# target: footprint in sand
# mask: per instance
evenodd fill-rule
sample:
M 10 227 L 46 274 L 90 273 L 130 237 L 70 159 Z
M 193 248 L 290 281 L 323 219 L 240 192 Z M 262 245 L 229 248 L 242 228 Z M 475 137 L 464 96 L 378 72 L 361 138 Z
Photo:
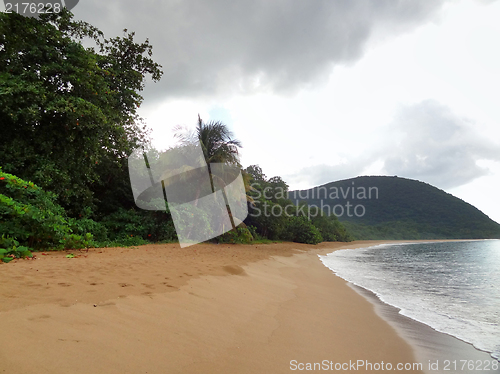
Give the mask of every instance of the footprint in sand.
M 110 306 L 114 306 L 117 304 L 113 302 L 106 302 L 104 303 L 99 304 L 97 305 L 101 307 Z
M 38 283 L 27 283 L 25 284 L 29 287 L 42 287 L 42 284 Z
M 230 265 L 226 266 L 223 266 L 223 270 L 232 275 L 247 275 L 247 274 L 243 268 L 237 265 Z
M 27 319 L 31 321 L 37 320 L 44 319 L 52 318 L 50 317 L 52 316 L 48 315 L 44 314 L 44 315 L 37 316 L 29 318 Z

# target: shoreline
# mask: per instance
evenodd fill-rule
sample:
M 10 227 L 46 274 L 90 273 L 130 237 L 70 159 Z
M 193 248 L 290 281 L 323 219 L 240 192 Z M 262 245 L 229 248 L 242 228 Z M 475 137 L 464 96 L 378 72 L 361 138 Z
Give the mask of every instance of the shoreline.
M 368 290 L 350 283 L 350 287 L 371 302 L 375 308 L 375 312 L 394 328 L 414 349 L 415 356 L 418 362 L 427 363 L 427 367 L 424 366 L 424 372 L 430 374 L 437 374 L 448 373 L 453 370 L 444 370 L 445 359 L 450 362 L 463 360 L 484 361 L 497 360 L 491 356 L 489 352 L 483 351 L 476 348 L 471 344 L 460 339 L 452 335 L 437 331 L 428 325 L 415 320 L 399 313 L 399 309 L 380 300 L 377 295 Z M 457 370 L 461 373 L 477 373 L 477 370 L 469 370 L 465 367 L 464 370 Z M 438 369 L 429 370 L 429 362 L 433 364 L 438 363 Z M 500 370 L 489 370 L 490 373 L 500 373 Z
M 337 249 L 365 247 L 394 241 L 360 241 L 348 243 L 323 243 L 315 246 L 292 243 L 257 245 L 228 245 L 202 244 L 183 249 L 176 245 L 150 245 L 133 248 L 102 248 L 79 252 L 74 259 L 65 258 L 66 252 L 49 253 L 38 260 L 21 260 L 0 266 L 0 317 L 3 322 L 0 350 L 1 373 L 144 373 L 255 373 L 259 372 L 288 373 L 301 364 L 329 361 L 334 365 L 360 360 L 368 364 L 387 363 L 418 363 L 415 347 L 387 319 L 377 313 L 370 300 L 352 289 L 346 281 L 337 276 L 318 259 L 318 254 L 327 254 Z M 357 372 L 369 372 L 360 367 Z
M 450 334 L 439 331 L 424 323 L 411 318 L 400 313 L 400 309 L 381 300 L 378 295 L 371 291 L 355 284 L 349 281 L 346 281 L 349 287 L 372 303 L 376 313 L 388 323 L 413 347 L 415 355 L 418 361 L 427 364 L 427 367 L 424 366 L 424 372 L 438 374 L 449 373 L 453 362 L 459 362 L 464 360 L 476 362 L 497 361 L 490 353 L 477 348 L 470 343 Z M 460 240 L 448 240 L 392 241 L 388 244 L 409 243 L 407 244 L 426 242 L 456 241 L 458 242 L 465 241 L 486 240 L 488 239 Z M 465 367 L 457 371 L 468 374 L 476 373 L 478 370 L 469 370 Z M 488 370 L 493 373 L 500 373 L 500 370 Z M 352 248 L 366 248 L 366 246 Z M 448 368 L 444 369 L 446 363 Z M 338 275 L 332 271 L 333 275 Z

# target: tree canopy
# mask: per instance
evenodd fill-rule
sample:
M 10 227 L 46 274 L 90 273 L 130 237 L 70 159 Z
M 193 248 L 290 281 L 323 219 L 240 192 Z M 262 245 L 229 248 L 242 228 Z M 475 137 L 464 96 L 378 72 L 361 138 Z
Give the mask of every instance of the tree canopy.
M 0 260 L 7 262 L 16 257 L 30 256 L 30 249 L 79 248 L 93 246 L 142 244 L 151 241 L 170 241 L 178 239 L 170 208 L 160 211 L 138 209 L 135 204 L 128 169 L 129 157 L 136 148 L 150 149 L 148 163 L 154 160 L 171 165 L 171 156 L 151 150 L 148 131 L 138 114 L 146 79 L 159 80 L 162 75 L 161 66 L 152 60 L 152 47 L 147 40 L 141 43 L 135 41 L 133 32 L 124 31 L 124 35 L 106 39 L 101 31 L 87 23 L 74 20 L 72 13 L 65 9 L 61 13 L 41 15 L 37 18 L 23 16 L 16 13 L 0 13 Z M 234 203 L 234 194 L 242 195 L 237 189 L 226 192 L 223 187 L 240 173 L 239 150 L 241 144 L 223 123 L 216 121 L 204 123 L 198 115 L 197 127 L 191 132 L 183 132 L 179 127 L 177 135 L 187 149 L 191 145 L 200 145 L 207 164 L 212 190 L 203 191 L 208 195 L 217 189 L 222 191 L 233 229 L 212 240 L 223 242 L 248 242 L 252 240 L 290 240 L 315 244 L 322 240 L 348 240 L 335 217 L 320 217 L 312 221 L 302 207 L 294 207 L 286 196 L 289 187 L 280 177 L 266 178 L 259 166 L 250 166 L 243 175 L 248 206 L 253 213 L 242 223 L 237 211 L 232 215 L 228 198 Z M 187 185 L 178 198 L 194 197 L 196 202 L 203 196 L 198 182 L 184 183 L 196 175 L 196 165 L 182 164 L 183 173 L 169 173 L 184 179 L 176 182 Z M 191 211 L 185 212 L 198 220 L 194 225 L 191 219 L 185 221 L 199 230 L 202 226 L 211 230 L 215 217 L 225 214 L 215 209 L 202 213 L 195 203 Z M 177 181 L 165 175 L 161 180 L 163 186 Z
M 162 75 L 161 66 L 152 60 L 152 47 L 147 40 L 142 43 L 134 42 L 134 33 L 124 32 L 124 36 L 106 39 L 101 31 L 87 23 L 74 21 L 71 13 L 65 10 L 58 14 L 41 15 L 40 19 L 24 17 L 16 13 L 0 13 L 0 163 L 5 171 L 35 182 L 40 186 L 56 193 L 59 202 L 73 215 L 81 214 L 87 207 L 93 207 L 106 193 L 111 183 L 125 164 L 125 158 L 135 148 L 147 140 L 147 130 L 136 112 L 143 99 L 140 94 L 149 75 L 153 81 L 158 81 Z M 86 45 L 92 42 L 93 47 L 85 47 L 81 42 L 85 40 Z

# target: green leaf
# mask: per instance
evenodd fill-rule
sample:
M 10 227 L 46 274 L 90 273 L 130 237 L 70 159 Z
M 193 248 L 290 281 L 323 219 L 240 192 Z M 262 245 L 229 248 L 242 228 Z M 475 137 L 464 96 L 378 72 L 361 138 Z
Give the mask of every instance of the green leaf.
M 29 258 L 33 257 L 33 255 L 31 251 L 27 250 L 23 252 L 21 252 L 21 257 L 29 257 Z

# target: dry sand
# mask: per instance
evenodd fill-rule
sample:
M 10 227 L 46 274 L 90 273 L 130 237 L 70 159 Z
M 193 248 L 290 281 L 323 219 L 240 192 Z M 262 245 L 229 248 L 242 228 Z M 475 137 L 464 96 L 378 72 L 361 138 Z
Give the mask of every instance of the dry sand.
M 91 249 L 87 252 L 71 251 L 78 257 L 66 258 L 67 252 L 36 253 L 36 260 L 17 260 L 0 266 L 0 373 L 17 374 L 100 373 L 289 373 L 301 363 L 320 363 L 324 360 L 344 367 L 359 360 L 381 365 L 416 362 L 412 349 L 393 328 L 376 314 L 372 304 L 349 287 L 321 263 L 317 256 L 341 248 L 351 248 L 379 244 L 383 241 L 363 241 L 348 243 L 324 243 L 314 246 L 291 243 L 260 245 L 227 245 L 202 244 L 182 249 L 177 244 L 163 244 L 126 248 Z M 356 372 L 372 372 L 358 366 Z

